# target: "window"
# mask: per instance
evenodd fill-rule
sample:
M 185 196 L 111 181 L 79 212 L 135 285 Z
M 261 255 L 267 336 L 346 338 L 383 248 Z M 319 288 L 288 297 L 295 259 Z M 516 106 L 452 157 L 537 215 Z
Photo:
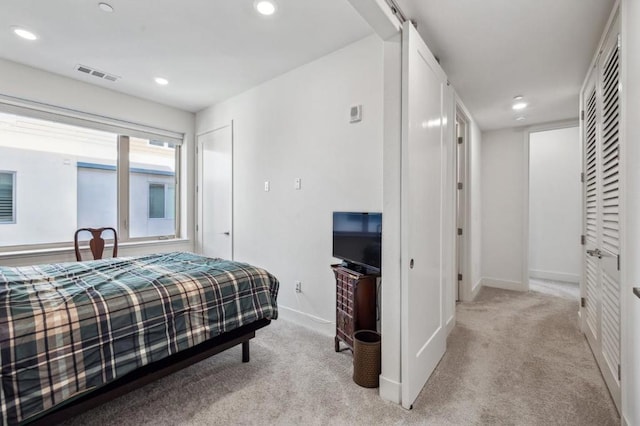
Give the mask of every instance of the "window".
M 153 183 L 149 185 L 149 218 L 154 219 L 165 218 L 165 184 L 153 184 Z
M 15 223 L 15 172 L 0 172 L 0 224 Z
M 149 183 L 149 219 L 175 219 L 175 185 L 167 183 Z
M 158 137 L 144 137 L 144 131 L 127 129 L 85 119 L 78 119 L 41 112 L 46 119 L 30 116 L 32 111 L 26 111 L 26 115 L 1 110 L 12 108 L 0 103 L 0 222 L 2 235 L 0 248 L 17 246 L 23 248 L 67 246 L 79 227 L 115 227 L 121 241 L 144 239 L 170 238 L 176 236 L 176 189 L 178 181 L 176 165 L 179 159 L 180 139 L 168 136 L 166 141 Z M 20 180 L 20 197 L 16 196 L 16 175 Z M 152 140 L 162 144 L 149 144 Z
M 130 191 L 129 216 L 131 221 L 130 234 L 131 238 L 146 238 L 173 235 L 175 227 L 175 209 L 176 199 L 175 195 L 176 173 L 176 147 L 171 148 L 164 144 L 162 146 L 151 144 L 149 140 L 138 138 L 129 138 L 129 163 L 130 167 L 129 180 Z

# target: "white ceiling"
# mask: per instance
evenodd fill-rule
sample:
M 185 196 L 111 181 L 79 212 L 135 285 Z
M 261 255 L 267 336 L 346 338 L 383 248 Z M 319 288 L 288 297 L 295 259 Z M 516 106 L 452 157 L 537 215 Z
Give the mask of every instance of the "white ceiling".
M 269 18 L 258 15 L 253 8 L 254 0 L 46 0 L 1 0 L 0 27 L 0 57 L 115 90 L 194 112 L 246 90 L 258 84 L 347 45 L 373 32 L 346 0 L 277 0 L 278 14 Z M 82 74 L 74 69 L 77 63 L 123 77 L 115 83 Z M 10 28 L 17 25 L 26 27 L 39 35 L 41 39 L 31 42 L 17 38 Z M 112 13 L 105 13 L 98 8 L 99 1 L 106 1 L 116 10 Z M 159 87 L 152 79 L 160 75 L 170 81 L 169 86 Z
M 409 18 L 417 20 L 418 30 L 442 65 L 450 80 L 482 129 L 486 130 L 578 118 L 580 88 L 615 1 L 610 0 L 398 0 L 399 7 Z M 524 95 L 530 106 L 524 113 L 526 121 L 514 121 L 515 113 L 511 110 L 512 98 L 517 95 Z
M 373 32 L 346 0 L 276 0 L 279 8 L 277 15 L 270 18 L 258 17 L 253 8 L 253 0 L 105 0 L 115 8 L 113 13 L 102 12 L 97 5 L 100 0 L 1 0 L 0 27 L 0 57 L 193 112 L 232 96 L 366 36 Z M 417 21 L 419 31 L 441 63 L 459 94 L 483 130 L 510 127 L 578 117 L 578 93 L 591 58 L 615 0 L 397 0 L 405 14 Z M 75 72 L 77 63 L 123 77 L 114 83 Z M 517 122 L 511 109 L 512 97 L 521 93 L 530 103 L 524 122 Z M 10 28 L 15 25 L 27 27 L 40 35 L 40 40 L 29 42 L 15 37 Z M 155 76 L 166 77 L 171 83 L 161 88 L 152 81 Z

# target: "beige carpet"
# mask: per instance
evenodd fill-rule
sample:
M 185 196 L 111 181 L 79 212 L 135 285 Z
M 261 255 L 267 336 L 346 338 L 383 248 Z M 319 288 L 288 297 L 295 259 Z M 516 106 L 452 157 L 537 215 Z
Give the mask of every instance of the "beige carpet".
M 520 293 L 486 288 L 482 291 L 476 302 L 458 305 L 458 324 L 448 339 L 448 351 L 410 411 L 379 399 L 377 390 L 360 388 L 351 381 L 351 356 L 350 352 L 334 353 L 333 340 L 291 323 L 279 320 L 259 332 L 252 344 L 252 361 L 242 365 L 240 349 L 235 348 L 161 380 L 68 421 L 67 425 L 134 425 L 297 424 L 301 425 L 384 424 L 476 425 L 481 424 L 522 425 L 619 425 L 619 419 L 587 344 L 577 327 L 576 302 L 539 293 Z

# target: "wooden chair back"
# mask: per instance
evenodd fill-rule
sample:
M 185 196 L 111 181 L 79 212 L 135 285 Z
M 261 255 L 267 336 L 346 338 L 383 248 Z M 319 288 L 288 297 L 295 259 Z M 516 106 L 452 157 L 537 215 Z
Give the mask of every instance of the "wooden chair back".
M 105 242 L 102 237 L 103 231 L 112 231 L 114 240 L 112 257 L 117 257 L 118 241 L 117 233 L 115 229 L 111 227 L 106 227 L 102 228 L 81 228 L 76 231 L 74 237 L 75 252 L 77 261 L 82 261 L 79 245 L 78 236 L 81 232 L 86 231 L 91 233 L 92 237 L 88 244 L 93 255 L 94 260 L 101 259 L 104 252 Z

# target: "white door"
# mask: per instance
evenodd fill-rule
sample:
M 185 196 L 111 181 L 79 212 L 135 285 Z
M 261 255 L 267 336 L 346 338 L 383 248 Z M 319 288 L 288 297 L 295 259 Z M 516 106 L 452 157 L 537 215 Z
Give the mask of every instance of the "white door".
M 198 145 L 200 172 L 198 193 L 199 197 L 200 212 L 199 229 L 201 253 L 206 256 L 233 260 L 233 236 L 232 232 L 233 208 L 233 184 L 232 180 L 233 168 L 233 161 L 232 124 L 202 135 L 198 136 Z
M 584 112 L 583 135 L 585 181 L 584 196 L 584 225 L 585 229 L 583 329 L 616 405 L 620 409 L 620 353 L 621 299 L 619 261 L 620 249 L 619 239 L 620 231 L 619 213 L 620 207 L 620 142 L 619 123 L 620 109 L 619 88 L 620 82 L 619 73 L 620 63 L 619 26 L 615 24 L 582 95 Z
M 446 345 L 446 329 L 444 325 L 443 305 L 444 295 L 442 269 L 443 255 L 441 234 L 443 197 L 443 148 L 444 132 L 443 96 L 446 86 L 446 78 L 439 68 L 434 58 L 412 25 L 408 21 L 403 28 L 403 116 L 401 213 L 402 217 L 401 246 L 402 313 L 401 318 L 402 382 L 402 406 L 410 408 L 444 353 Z

